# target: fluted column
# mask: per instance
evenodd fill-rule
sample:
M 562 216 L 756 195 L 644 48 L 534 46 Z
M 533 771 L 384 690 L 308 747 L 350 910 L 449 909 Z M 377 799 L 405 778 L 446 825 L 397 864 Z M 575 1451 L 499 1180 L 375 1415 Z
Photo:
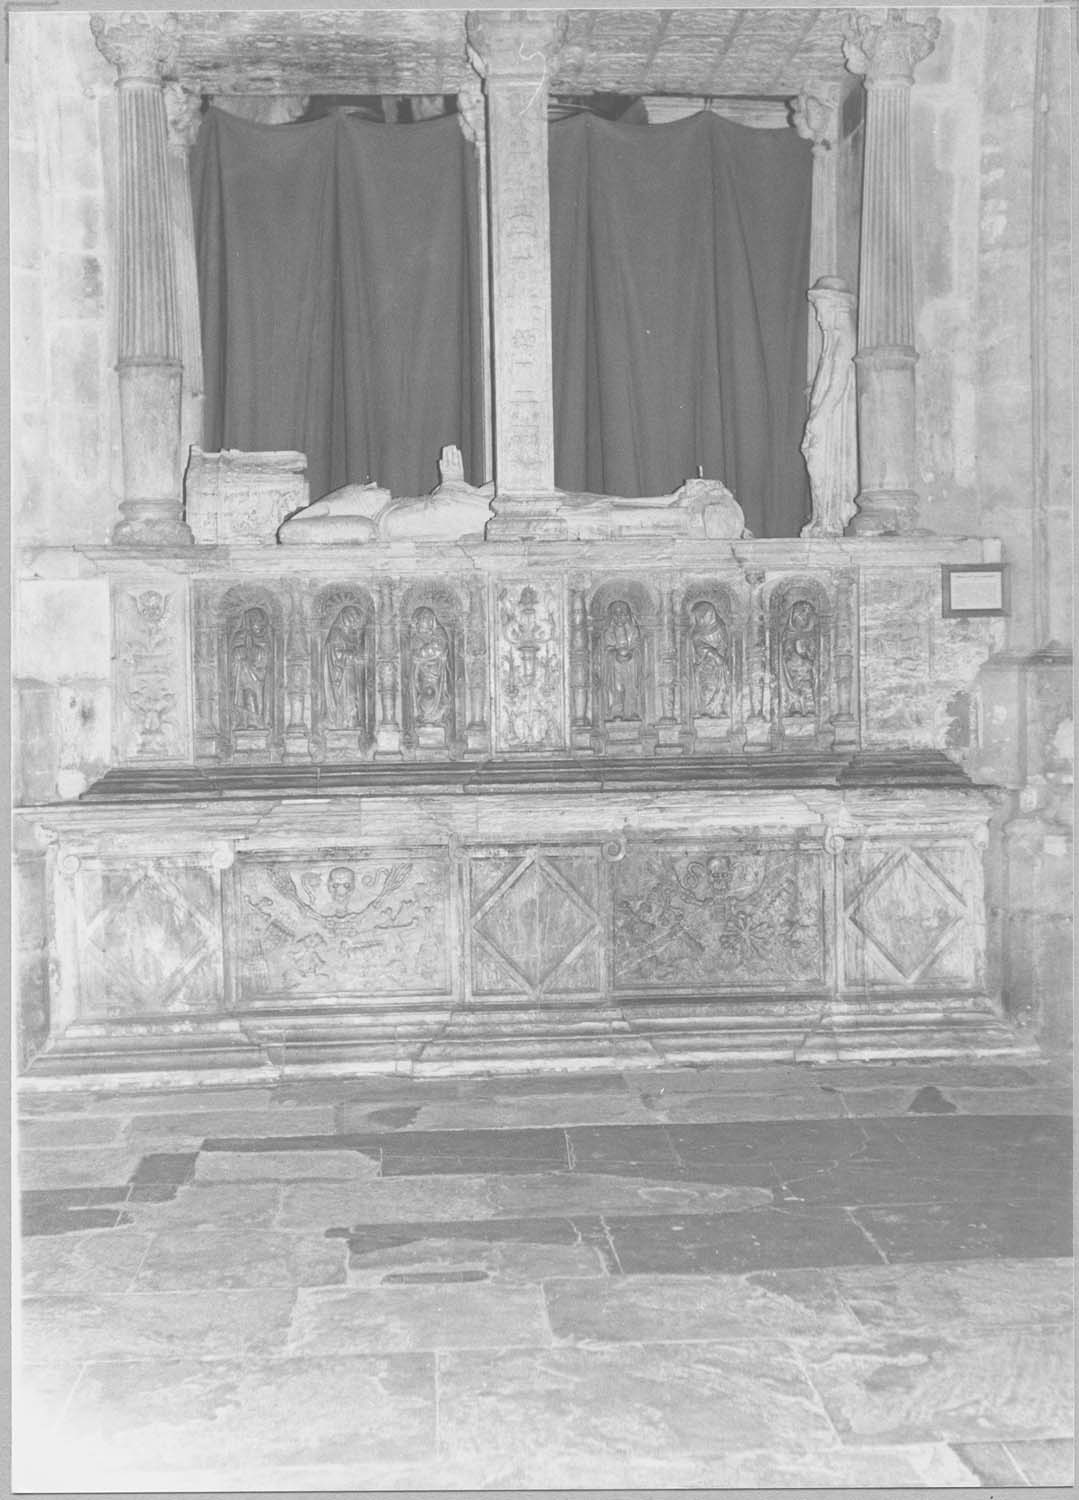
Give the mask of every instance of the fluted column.
M 118 12 L 91 17 L 91 28 L 100 52 L 117 68 L 119 130 L 118 277 L 118 365 L 123 455 L 124 496 L 114 541 L 136 545 L 172 545 L 192 542 L 191 532 L 182 521 L 181 412 L 182 366 L 163 78 L 175 61 L 178 27 L 174 16 Z
M 909 20 L 901 10 L 889 9 L 882 21 L 865 12 L 854 17 L 843 49 L 850 70 L 865 77 L 866 100 L 857 368 L 859 447 L 859 512 L 850 529 L 857 534 L 888 534 L 911 530 L 916 510 L 915 363 L 912 270 L 912 233 L 909 110 L 915 65 L 931 52 L 941 25 L 937 19 Z
M 470 11 L 467 21 L 470 58 L 484 82 L 487 110 L 495 415 L 494 445 L 496 497 L 488 537 L 557 534 L 560 524 L 544 518 L 554 486 L 550 240 L 547 131 L 548 77 L 552 58 L 565 31 L 565 18 L 557 12 Z
M 191 446 L 202 444 L 203 386 L 203 369 L 195 236 L 188 160 L 202 120 L 202 97 L 173 82 L 164 88 L 168 126 L 168 147 L 170 198 L 175 259 L 180 348 L 182 365 L 181 438 L 181 463 L 185 465 Z

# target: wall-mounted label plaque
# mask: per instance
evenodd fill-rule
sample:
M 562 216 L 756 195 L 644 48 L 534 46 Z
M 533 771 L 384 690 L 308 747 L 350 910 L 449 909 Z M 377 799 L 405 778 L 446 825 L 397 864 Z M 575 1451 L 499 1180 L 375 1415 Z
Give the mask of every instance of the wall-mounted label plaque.
M 1006 612 L 1004 585 L 1004 569 L 1002 564 L 968 564 L 956 565 L 942 564 L 942 617 L 1003 616 Z

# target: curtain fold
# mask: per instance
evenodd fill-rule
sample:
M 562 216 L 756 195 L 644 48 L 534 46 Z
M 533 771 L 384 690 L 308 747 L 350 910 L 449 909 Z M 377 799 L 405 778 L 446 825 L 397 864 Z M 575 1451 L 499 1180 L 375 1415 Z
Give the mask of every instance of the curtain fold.
M 474 156 L 453 117 L 404 126 L 387 126 L 339 115 L 304 124 L 263 127 L 211 109 L 191 155 L 205 368 L 205 447 L 249 450 L 296 449 L 306 452 L 313 499 L 345 483 L 374 479 L 397 495 L 421 495 L 437 484 L 437 453 L 448 443 L 462 448 L 467 477 L 482 482 L 482 337 Z
M 658 127 L 626 124 L 584 115 L 552 124 L 549 132 L 556 481 L 561 488 L 632 496 L 667 493 L 700 469 L 731 487 L 757 536 L 796 536 L 808 513 L 808 482 L 799 446 L 803 428 L 812 171 L 810 146 L 792 131 L 747 129 L 707 112 Z

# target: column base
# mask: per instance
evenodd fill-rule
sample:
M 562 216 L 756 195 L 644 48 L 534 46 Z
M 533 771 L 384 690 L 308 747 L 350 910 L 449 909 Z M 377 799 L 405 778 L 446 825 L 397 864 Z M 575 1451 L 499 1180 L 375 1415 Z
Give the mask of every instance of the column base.
M 485 528 L 485 540 L 492 541 L 536 539 L 553 540 L 568 539 L 569 530 L 566 518 L 562 513 L 560 498 L 552 494 L 531 495 L 508 495 L 496 496 L 492 503 L 492 515 Z
M 896 490 L 862 491 L 856 498 L 858 512 L 847 527 L 847 535 L 858 536 L 908 535 L 914 530 L 918 498 L 916 492 Z
M 114 528 L 112 539 L 115 544 L 138 546 L 194 546 L 194 535 L 181 517 L 180 504 L 174 500 L 161 501 L 126 501 L 121 503 L 121 519 Z

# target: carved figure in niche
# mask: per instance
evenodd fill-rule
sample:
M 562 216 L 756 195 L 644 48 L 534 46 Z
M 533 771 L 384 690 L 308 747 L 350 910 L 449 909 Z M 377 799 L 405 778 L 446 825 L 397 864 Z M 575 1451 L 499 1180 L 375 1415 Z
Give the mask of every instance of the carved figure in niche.
M 615 600 L 609 606 L 602 638 L 603 650 L 603 686 L 607 721 L 635 721 L 640 719 L 642 699 L 641 682 L 641 630 L 627 601 Z
M 691 608 L 692 623 L 689 638 L 694 710 L 698 717 L 719 718 L 726 716 L 729 704 L 731 675 L 730 644 L 727 627 L 714 604 L 707 600 L 698 600 Z
M 416 724 L 422 726 L 442 725 L 446 721 L 451 703 L 450 653 L 448 634 L 430 607 L 422 607 L 413 614 L 411 626 L 411 684 L 413 711 Z
M 791 607 L 781 638 L 780 659 L 783 693 L 783 714 L 793 717 L 813 717 L 817 711 L 817 671 L 819 648 L 819 631 L 817 611 L 808 600 L 797 600 Z
M 355 605 L 347 605 L 338 614 L 326 637 L 322 667 L 322 690 L 324 721 L 328 728 L 355 729 L 364 727 L 366 701 L 365 640 L 364 617 Z
M 229 640 L 230 670 L 230 696 L 233 726 L 238 729 L 259 729 L 268 727 L 267 677 L 270 659 L 270 627 L 266 612 L 254 606 L 244 611 Z

